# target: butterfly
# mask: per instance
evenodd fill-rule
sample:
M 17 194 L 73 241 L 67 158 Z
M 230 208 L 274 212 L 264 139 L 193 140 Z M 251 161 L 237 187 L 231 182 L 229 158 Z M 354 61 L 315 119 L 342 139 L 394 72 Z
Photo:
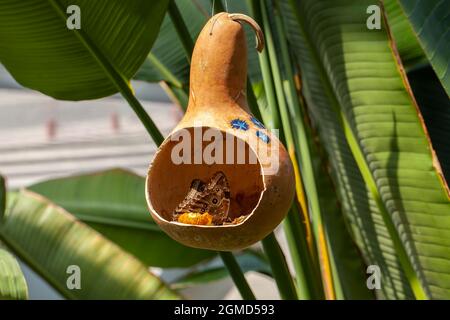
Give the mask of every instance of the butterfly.
M 211 179 L 206 183 L 199 179 L 194 179 L 191 183 L 190 188 L 185 198 L 177 207 L 174 211 L 173 220 L 177 221 L 180 216 L 187 213 L 197 213 L 202 214 L 209 213 L 212 217 L 212 223 L 219 226 L 228 220 L 228 213 L 230 205 L 230 190 L 228 180 L 223 172 L 220 171 L 215 173 Z

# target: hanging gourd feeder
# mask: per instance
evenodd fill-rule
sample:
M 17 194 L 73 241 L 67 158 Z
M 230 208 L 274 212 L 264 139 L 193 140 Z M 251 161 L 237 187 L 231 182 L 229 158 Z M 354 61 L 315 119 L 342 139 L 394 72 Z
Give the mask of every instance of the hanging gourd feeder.
M 256 31 L 258 52 L 264 47 L 262 30 L 252 18 L 241 14 L 229 14 L 224 12 L 211 17 L 199 35 L 193 52 L 190 75 L 190 92 L 188 108 L 184 117 L 158 149 L 149 169 L 146 184 L 146 197 L 151 214 L 156 222 L 169 236 L 188 246 L 206 249 L 226 251 L 245 248 L 264 238 L 282 221 L 289 209 L 294 195 L 294 181 L 293 168 L 288 154 L 276 135 L 264 127 L 250 112 L 246 101 L 247 55 L 246 37 L 241 23 L 248 23 Z

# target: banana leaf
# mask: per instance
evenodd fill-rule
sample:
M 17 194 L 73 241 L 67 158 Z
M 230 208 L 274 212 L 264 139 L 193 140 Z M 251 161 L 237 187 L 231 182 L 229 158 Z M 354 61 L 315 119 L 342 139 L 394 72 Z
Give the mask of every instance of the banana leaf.
M 8 252 L 0 240 L 0 300 L 7 300 L 28 299 L 28 287 L 25 278 L 17 261 L 12 254 Z M 0 175 L 0 222 L 3 218 L 6 202 L 6 191 L 4 178 Z
M 162 281 L 148 271 L 146 266 L 131 255 L 126 253 L 117 246 L 61 208 L 39 195 L 25 190 L 18 193 L 8 193 L 7 209 L 4 217 L 0 223 L 0 239 L 28 265 L 32 268 L 65 297 L 71 299 L 178 299 L 178 295 L 167 287 Z
M 104 97 L 118 92 L 120 87 L 127 87 L 129 81 L 145 60 L 156 38 L 168 4 L 168 0 L 123 0 L 50 0 L 46 1 L 36 0 L 23 1 L 19 0 L 5 0 L 0 2 L 0 61 L 18 82 L 24 86 L 31 88 L 58 99 L 69 100 L 83 100 Z M 80 9 L 80 29 L 69 29 L 66 24 L 71 17 L 72 11 L 67 12 L 69 5 L 77 5 Z
M 25 278 L 17 261 L 12 254 L 2 247 L 2 243 L 0 241 L 0 300 L 23 300 L 28 298 L 28 289 L 27 284 Z
M 216 252 L 185 247 L 169 237 L 158 227 L 152 219 L 147 208 L 144 191 L 145 179 L 133 173 L 119 169 L 57 179 L 32 185 L 28 189 L 42 195 L 62 207 L 118 245 L 138 258 L 145 264 L 150 266 L 167 268 L 178 267 L 188 267 L 215 256 Z
M 416 36 L 438 77 L 446 91 L 448 96 L 450 96 L 450 66 L 449 62 L 450 52 L 450 34 L 449 30 L 450 20 L 450 1 L 434 0 L 398 0 L 412 27 Z
M 450 204 L 448 187 L 437 164 L 438 160 L 433 153 L 422 120 L 392 48 L 392 40 L 386 30 L 368 30 L 365 23 L 367 18 L 366 9 L 373 2 L 356 0 L 330 1 L 283 1 L 283 11 L 292 49 L 301 68 L 303 89 L 311 117 L 330 160 L 332 174 L 346 218 L 351 228 L 353 236 L 368 265 L 377 265 L 381 271 L 381 289 L 375 291 L 380 298 L 397 299 L 413 298 L 414 294 L 399 259 L 399 251 L 405 251 L 415 274 L 420 280 L 420 287 L 429 298 L 449 298 L 450 286 Z M 374 181 L 373 185 L 368 185 L 365 180 Z M 395 233 L 388 231 L 393 225 Z M 395 236 L 401 240 L 394 244 Z M 344 120 L 348 125 L 343 127 Z

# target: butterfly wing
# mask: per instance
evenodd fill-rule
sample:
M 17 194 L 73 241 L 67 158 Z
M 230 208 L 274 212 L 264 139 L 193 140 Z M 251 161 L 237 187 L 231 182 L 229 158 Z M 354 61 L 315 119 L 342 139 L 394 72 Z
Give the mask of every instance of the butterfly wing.
M 204 213 L 206 212 L 213 216 L 213 224 L 221 224 L 228 219 L 228 213 L 230 205 L 230 188 L 226 177 L 223 172 L 216 172 L 207 184 L 198 179 L 193 180 L 189 191 L 185 198 L 174 211 L 174 220 L 177 220 L 180 215 L 184 213 Z
M 204 204 L 199 203 L 198 199 L 201 198 L 200 195 L 204 190 L 206 186 L 204 182 L 198 179 L 194 179 L 191 184 L 190 188 L 186 196 L 180 204 L 176 207 L 174 214 L 179 215 L 188 212 L 205 212 L 200 210 L 203 208 L 206 209 Z M 176 220 L 176 217 L 173 218 Z
M 216 224 L 220 224 L 226 221 L 228 217 L 228 213 L 230 205 L 230 190 L 228 180 L 223 172 L 220 171 L 215 173 L 211 179 L 206 185 L 205 189 L 202 195 L 202 201 L 208 203 L 208 211 L 213 217 L 213 222 Z

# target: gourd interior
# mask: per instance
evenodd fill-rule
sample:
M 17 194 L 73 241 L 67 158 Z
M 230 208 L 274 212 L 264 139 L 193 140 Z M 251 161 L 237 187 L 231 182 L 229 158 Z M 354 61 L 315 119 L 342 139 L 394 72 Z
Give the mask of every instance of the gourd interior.
M 253 150 L 249 147 L 248 143 L 228 133 L 220 131 L 223 138 L 221 145 L 217 150 L 222 150 L 222 154 L 214 152 L 207 146 L 218 141 L 206 141 L 200 138 L 197 146 L 194 142 L 194 130 L 202 136 L 209 127 L 185 128 L 189 134 L 191 142 L 186 150 L 190 150 L 190 163 L 186 162 L 177 165 L 178 160 L 174 161 L 173 157 L 187 156 L 179 148 L 173 149 L 183 141 L 172 141 L 168 139 L 161 147 L 154 159 L 147 183 L 147 187 L 152 190 L 149 199 L 153 208 L 159 216 L 167 221 L 172 221 L 173 211 L 186 195 L 193 179 L 200 179 L 207 182 L 217 171 L 221 171 L 226 175 L 230 188 L 230 202 L 229 217 L 233 219 L 251 214 L 258 203 L 264 190 L 264 178 L 261 172 L 261 166 Z M 205 164 L 205 161 L 211 154 L 218 163 Z M 202 154 L 201 163 L 195 164 L 194 153 Z M 176 135 L 177 131 L 171 135 Z M 223 161 L 216 160 L 221 158 Z

